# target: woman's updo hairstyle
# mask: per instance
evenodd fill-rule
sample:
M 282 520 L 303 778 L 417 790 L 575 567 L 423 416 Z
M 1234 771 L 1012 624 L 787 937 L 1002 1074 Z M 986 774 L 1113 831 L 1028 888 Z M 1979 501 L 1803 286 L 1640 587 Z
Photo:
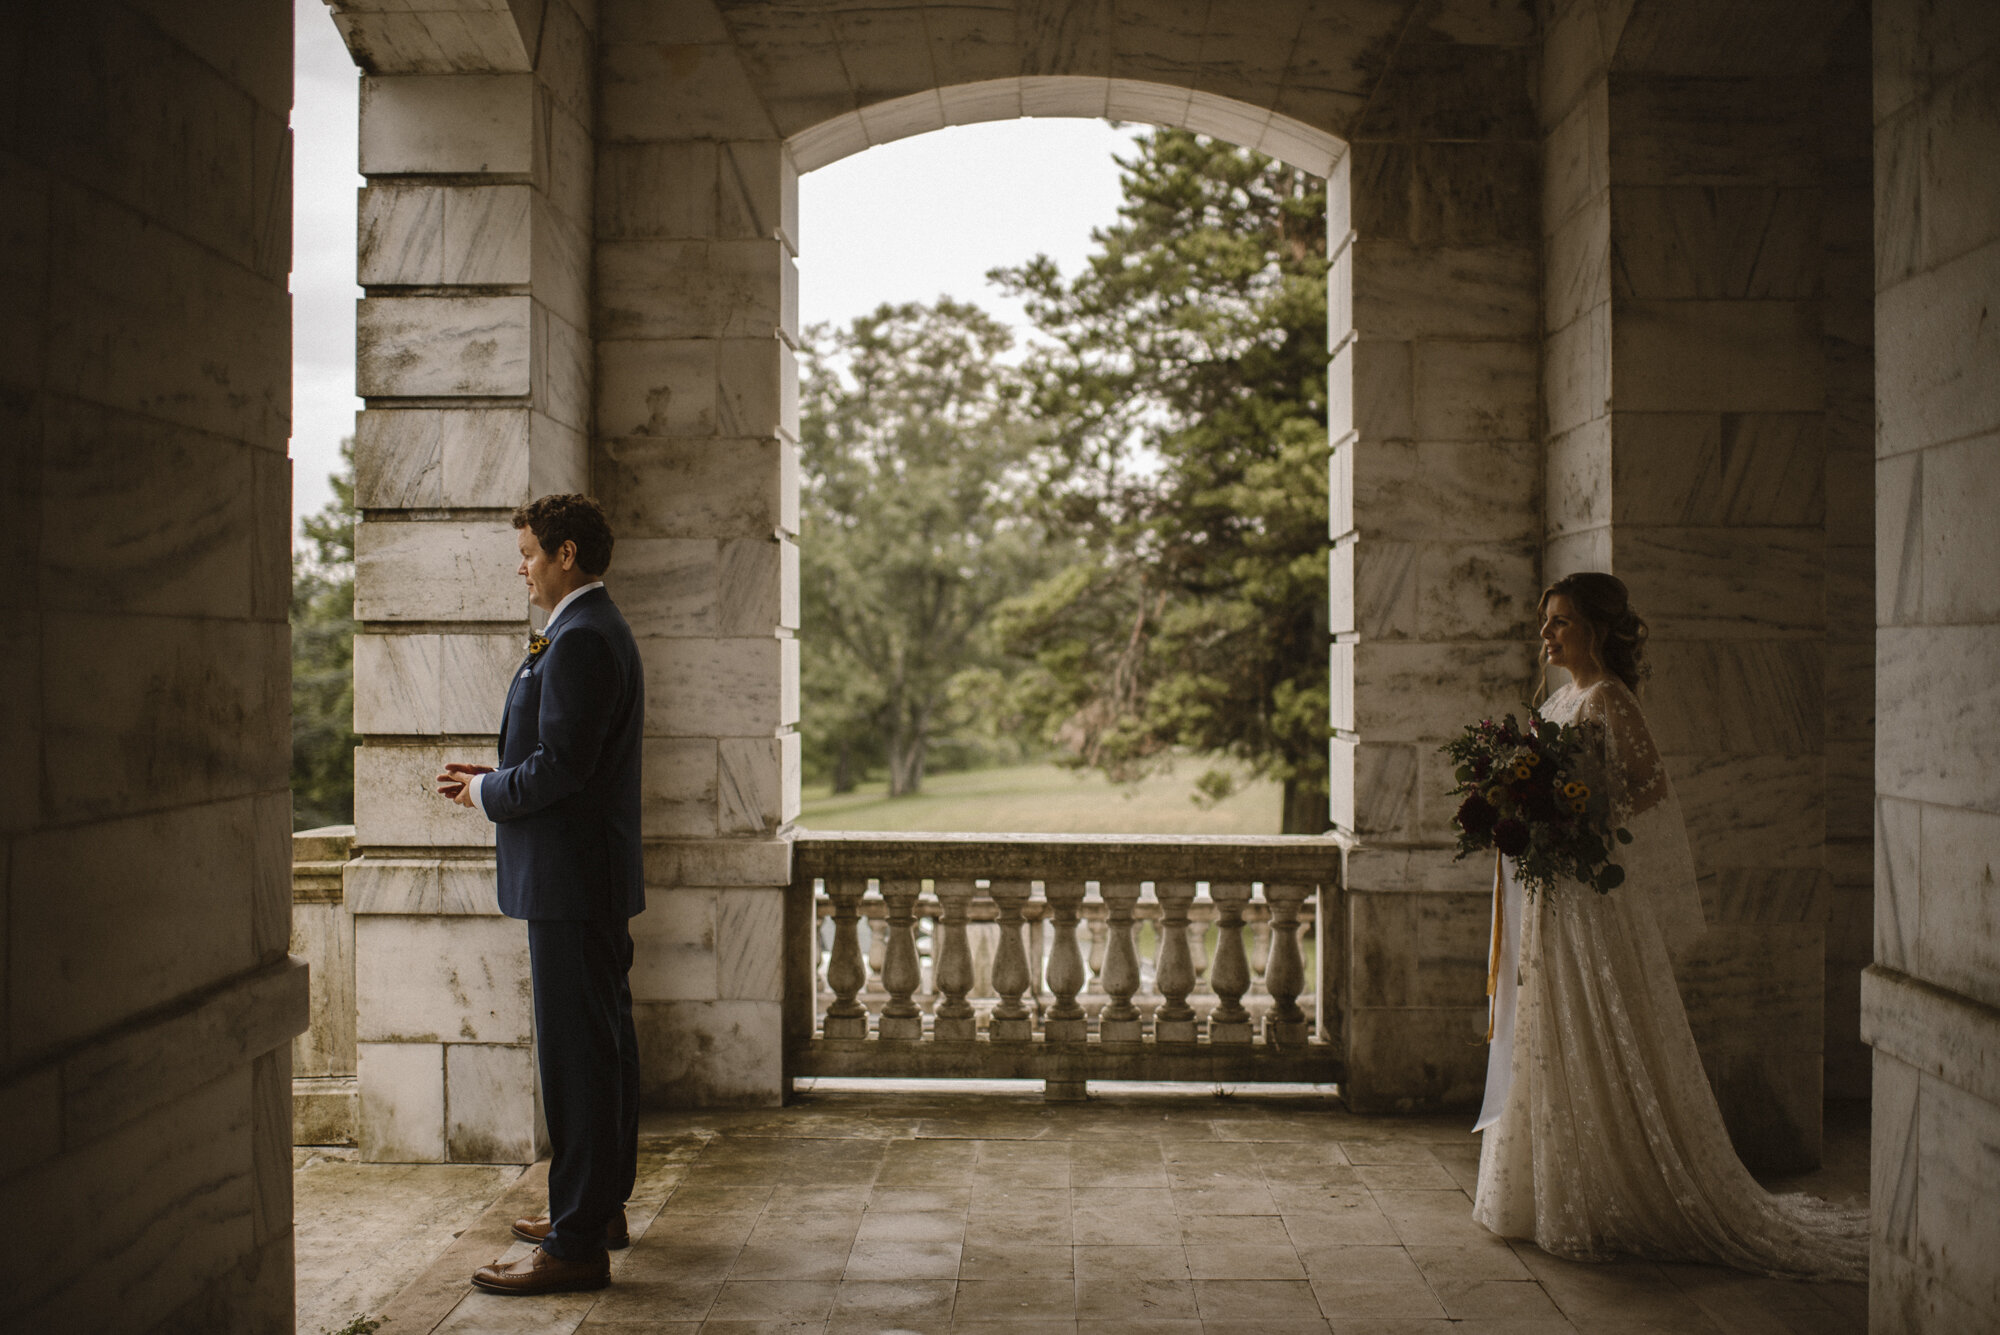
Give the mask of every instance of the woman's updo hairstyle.
M 1599 662 L 1635 692 L 1641 681 L 1650 675 L 1650 664 L 1645 662 L 1645 645 L 1649 633 L 1647 625 L 1631 608 L 1628 590 L 1622 581 L 1610 574 L 1601 572 L 1580 572 L 1560 578 L 1543 592 L 1537 607 L 1545 618 L 1550 599 L 1564 595 L 1589 628 Z

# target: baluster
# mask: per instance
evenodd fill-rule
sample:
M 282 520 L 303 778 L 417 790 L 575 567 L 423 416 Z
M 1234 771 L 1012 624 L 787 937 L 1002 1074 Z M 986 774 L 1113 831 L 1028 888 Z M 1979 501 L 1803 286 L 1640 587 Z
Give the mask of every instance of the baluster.
M 1140 973 L 1134 938 L 1134 909 L 1142 889 L 1139 882 L 1101 882 L 1100 892 L 1106 907 L 1106 946 L 1098 981 L 1109 999 L 1099 1019 L 1099 1037 L 1103 1043 L 1142 1041 L 1142 1020 L 1132 1000 L 1140 985 Z
M 1084 928 L 1087 934 L 1086 963 L 1089 976 L 1095 986 L 1087 984 L 1087 991 L 1102 993 L 1104 972 L 1109 938 L 1108 927 L 1101 905 L 1095 906 L 1086 901 L 1084 908 Z M 1091 881 L 1087 886 L 1097 884 Z
M 1045 1038 L 1050 1042 L 1080 1043 L 1088 1040 L 1088 1021 L 1076 998 L 1085 981 L 1084 964 L 1076 934 L 1086 885 L 1080 880 L 1052 880 L 1044 884 L 1049 907 L 1051 941 L 1047 969 L 1047 981 L 1054 998 L 1044 1023 Z
M 1196 891 L 1193 881 L 1155 882 L 1155 893 L 1161 906 L 1160 941 L 1155 969 L 1157 987 L 1163 999 L 1155 1020 L 1155 1041 L 1162 1043 L 1191 1043 L 1197 1040 L 1196 1014 L 1186 1001 L 1196 979 L 1189 946 L 1189 911 Z
M 827 977 L 836 999 L 828 1006 L 823 1023 L 823 1034 L 826 1039 L 866 1039 L 868 1030 L 867 1010 L 856 998 L 868 978 L 858 937 L 858 925 L 861 904 L 868 882 L 862 878 L 828 878 L 826 884 L 833 906 L 834 933 Z
M 989 1034 L 994 1041 L 1023 1042 L 1032 1039 L 1033 1022 L 1021 998 L 1031 984 L 1029 965 L 1023 946 L 1023 910 L 1032 888 L 1029 880 L 995 880 L 991 884 L 990 892 L 999 909 L 999 946 L 993 969 L 995 987 L 999 1000 L 989 1020 Z
M 865 952 L 869 967 L 869 977 L 865 986 L 865 994 L 878 997 L 886 995 L 883 979 L 888 941 L 883 920 L 886 915 L 885 905 L 878 899 L 873 901 L 864 899 L 862 904 L 863 924 L 868 934 L 868 944 Z
M 815 881 L 813 949 L 813 982 L 816 998 L 830 998 L 833 994 L 826 975 L 826 962 L 831 953 L 833 908 L 824 880 Z
M 1253 913 L 1246 914 L 1250 932 L 1250 967 L 1254 978 L 1262 979 L 1267 971 L 1272 942 L 1272 924 L 1268 911 L 1262 914 L 1254 914 L 1255 904 L 1249 906 Z
M 922 882 L 913 878 L 884 878 L 881 882 L 886 921 L 882 982 L 889 999 L 881 1011 L 876 1031 L 881 1039 L 906 1041 L 922 1039 L 923 1015 L 912 998 L 921 981 L 914 932 L 914 910 Z
M 1210 982 L 1219 1000 L 1208 1025 L 1211 1043 L 1247 1043 L 1251 1041 L 1250 1015 L 1240 1002 L 1251 981 L 1243 940 L 1244 908 L 1252 890 L 1249 882 L 1211 882 L 1210 893 L 1215 905 L 1219 931 L 1210 971 Z
M 973 963 L 967 933 L 967 918 L 975 884 L 970 880 L 939 880 L 935 884 L 940 905 L 934 977 L 941 999 L 935 1011 L 934 1038 L 939 1041 L 972 1041 L 976 1036 L 976 1018 L 967 997 L 974 980 Z
M 1047 903 L 1033 898 L 1032 889 L 1042 883 L 1032 881 L 1030 897 L 1022 906 L 1023 918 L 1027 925 L 1026 957 L 1029 970 L 1028 993 L 1037 1023 L 1043 1016 L 1045 1008 L 1043 995 L 1047 987 L 1045 973 L 1048 954 Z
M 1309 1025 L 1297 999 L 1304 985 L 1303 959 L 1298 938 L 1300 909 L 1312 887 L 1305 885 L 1276 885 L 1265 883 L 1263 896 L 1270 910 L 1271 946 L 1264 982 L 1273 1006 L 1265 1018 L 1264 1033 L 1266 1043 L 1273 1046 L 1295 1046 L 1307 1043 Z
M 1208 991 L 1208 977 L 1211 966 L 1207 942 L 1207 929 L 1214 920 L 1214 906 L 1211 895 L 1202 895 L 1192 902 L 1188 910 L 1191 927 L 1189 934 L 1191 966 L 1196 980 L 1195 993 Z

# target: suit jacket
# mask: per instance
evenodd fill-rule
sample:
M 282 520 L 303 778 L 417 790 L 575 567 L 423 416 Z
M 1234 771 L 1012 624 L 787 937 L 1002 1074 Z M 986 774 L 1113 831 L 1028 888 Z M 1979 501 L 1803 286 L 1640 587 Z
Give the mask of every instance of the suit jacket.
M 628 918 L 644 910 L 641 850 L 641 762 L 644 689 L 642 662 L 628 625 L 603 588 L 580 595 L 563 612 L 544 651 L 525 660 L 510 685 L 501 721 L 498 768 L 481 783 L 482 805 L 495 824 L 499 907 L 508 916 L 526 919 L 591 920 Z

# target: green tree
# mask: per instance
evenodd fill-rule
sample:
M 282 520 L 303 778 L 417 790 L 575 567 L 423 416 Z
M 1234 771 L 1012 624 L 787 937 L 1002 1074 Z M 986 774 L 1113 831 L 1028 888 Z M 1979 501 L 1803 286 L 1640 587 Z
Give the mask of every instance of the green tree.
M 1040 492 L 1048 524 L 1087 546 L 1090 558 L 1004 608 L 1000 628 L 1008 645 L 1035 658 L 1014 699 L 1081 763 L 1133 778 L 1179 749 L 1233 759 L 1285 784 L 1285 831 L 1319 833 L 1327 827 L 1326 414 L 1327 325 L 1324 182 L 1259 155 L 1175 129 L 1144 134 L 1123 169 L 1121 221 L 1095 234 L 1096 252 L 1072 280 L 1044 256 L 992 276 L 1025 303 L 1042 336 L 1026 363 L 1034 411 L 1051 437 L 1051 465 Z M 1213 769 L 1199 785 L 1210 798 L 1228 791 L 1227 771 Z
M 352 437 L 341 442 L 342 469 L 329 478 L 335 497 L 320 512 L 301 520 L 306 545 L 294 551 L 290 611 L 292 642 L 292 787 L 295 830 L 351 822 L 353 811 L 353 754 L 357 741 L 353 729 L 354 471 Z
M 1000 360 L 1013 340 L 1008 330 L 976 306 L 942 298 L 935 304 L 884 305 L 841 331 L 813 330 L 802 379 L 802 713 L 816 764 L 851 782 L 856 764 L 878 759 L 888 767 L 892 796 L 913 793 L 921 787 L 928 755 L 940 739 L 972 722 L 978 702 L 952 684 L 997 660 L 986 627 L 996 605 L 1028 588 L 1052 567 L 1042 530 L 1032 517 L 1037 437 L 1023 412 L 1018 374 Z

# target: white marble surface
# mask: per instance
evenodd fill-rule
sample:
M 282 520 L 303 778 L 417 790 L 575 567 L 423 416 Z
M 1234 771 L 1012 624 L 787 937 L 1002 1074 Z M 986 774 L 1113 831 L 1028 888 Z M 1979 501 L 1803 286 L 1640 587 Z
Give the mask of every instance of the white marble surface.
M 358 1070 L 360 1086 L 358 1140 L 362 1158 L 377 1162 L 442 1162 L 446 1161 L 443 1048 L 439 1043 L 363 1043 L 358 1046 Z
M 717 934 L 718 890 L 671 885 L 647 889 L 646 911 L 629 921 L 636 951 L 630 978 L 634 1002 L 712 1000 L 720 995 L 717 964 Z
M 435 793 L 435 778 L 447 761 L 493 765 L 492 744 L 414 745 L 373 743 L 358 748 L 355 755 L 355 816 L 359 846 L 480 848 L 493 846 L 493 825 L 475 812 L 458 806 Z
M 642 1061 L 642 1098 L 649 1102 L 696 1107 L 757 1106 L 776 1107 L 780 1102 L 780 1059 L 782 1048 L 782 1006 L 779 1002 L 736 1000 L 640 1003 L 634 1009 Z
M 356 390 L 364 396 L 415 397 L 499 397 L 527 395 L 531 388 L 531 299 L 525 296 L 364 297 L 357 309 Z
M 348 865 L 343 875 L 346 906 L 351 914 L 478 916 L 498 915 L 495 865 L 491 858 L 384 858 L 366 854 Z
M 522 74 L 414 76 L 364 77 L 360 100 L 360 171 L 368 176 L 422 173 L 489 173 L 526 174 L 533 171 L 531 128 L 535 96 L 533 76 Z
M 719 994 L 722 998 L 782 1002 L 784 998 L 784 947 L 783 932 L 785 889 L 736 888 L 719 892 L 716 941 Z
M 470 521 L 428 520 L 405 522 L 364 522 L 356 526 L 356 619 L 363 621 L 516 621 L 524 619 L 526 597 L 516 571 L 519 559 L 514 530 L 503 520 Z
M 626 537 L 743 538 L 768 535 L 776 529 L 796 530 L 796 453 L 790 443 L 774 439 L 668 439 L 641 437 L 600 441 L 594 485 L 616 532 Z
M 357 1035 L 361 1044 L 463 1042 L 524 1044 L 532 1040 L 531 991 L 526 926 L 518 920 L 496 916 L 414 917 L 362 914 L 355 921 Z
M 546 1153 L 546 1146 L 536 1144 L 537 1112 L 535 1054 L 531 1046 L 482 1043 L 452 1043 L 444 1046 L 446 1105 L 446 1151 L 451 1163 L 528 1163 Z
M 647 676 L 646 728 L 652 736 L 770 738 L 785 723 L 787 655 L 780 640 L 770 636 L 751 638 L 668 638 L 650 635 L 638 641 Z
M 1539 308 L 1540 256 L 1533 246 L 1421 247 L 1404 240 L 1364 237 L 1356 241 L 1353 273 L 1355 322 L 1372 337 L 1395 339 L 1455 338 L 1534 339 L 1540 332 L 1541 313 Z
M 767 337 L 781 329 L 796 330 L 796 269 L 788 248 L 776 239 L 728 240 L 666 240 L 600 241 L 596 251 L 596 330 L 598 337 L 616 339 L 729 338 Z
M 647 737 L 643 747 L 645 790 L 642 809 L 644 828 L 648 837 L 690 837 L 713 838 L 717 831 L 717 741 L 708 737 Z

